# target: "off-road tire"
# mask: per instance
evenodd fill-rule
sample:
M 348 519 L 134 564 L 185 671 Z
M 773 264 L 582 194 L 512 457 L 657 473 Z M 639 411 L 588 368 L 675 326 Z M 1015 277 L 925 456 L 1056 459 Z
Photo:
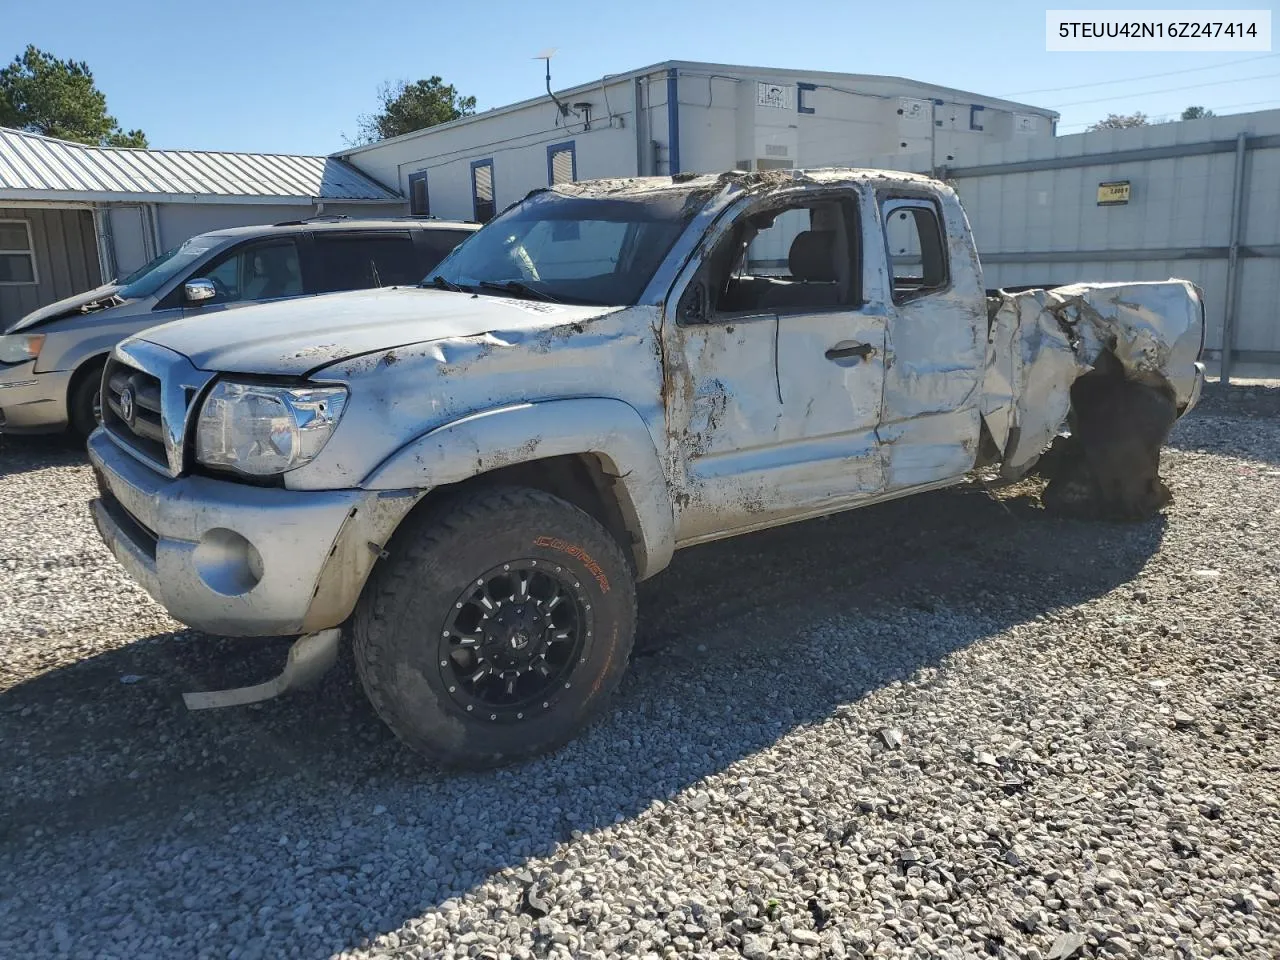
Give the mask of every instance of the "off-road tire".
M 353 652 L 358 674 L 377 715 L 411 748 L 450 767 L 487 768 L 554 751 L 585 728 L 603 709 L 625 672 L 634 638 L 636 615 L 634 578 L 615 538 L 591 516 L 558 497 L 530 488 L 504 487 L 479 490 L 443 501 L 407 520 L 388 546 L 389 555 L 372 574 L 353 618 Z M 517 559 L 531 559 L 570 571 L 585 603 L 590 603 L 592 629 L 565 689 L 558 686 L 546 709 L 538 702 L 530 716 L 518 722 L 494 722 L 476 712 L 466 713 L 450 694 L 438 647 L 441 632 L 461 592 L 485 572 Z
M 95 398 L 100 394 L 102 373 L 104 366 L 103 362 L 94 361 L 92 366 L 76 374 L 76 381 L 68 397 L 68 422 L 71 431 L 78 440 L 85 441 L 98 425 L 98 421 L 94 413 Z

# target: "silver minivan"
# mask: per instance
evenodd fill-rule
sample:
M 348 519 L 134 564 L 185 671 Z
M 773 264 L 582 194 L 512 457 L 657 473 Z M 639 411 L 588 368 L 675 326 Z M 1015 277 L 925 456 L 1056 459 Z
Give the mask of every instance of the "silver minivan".
M 336 217 L 227 229 L 201 234 L 168 251 L 126 277 L 31 312 L 0 334 L 0 433 L 47 433 L 70 429 L 86 437 L 99 418 L 101 371 L 114 344 L 147 328 L 197 314 L 215 323 L 220 311 L 248 304 L 355 289 L 416 284 L 479 224 L 415 219 L 358 220 Z

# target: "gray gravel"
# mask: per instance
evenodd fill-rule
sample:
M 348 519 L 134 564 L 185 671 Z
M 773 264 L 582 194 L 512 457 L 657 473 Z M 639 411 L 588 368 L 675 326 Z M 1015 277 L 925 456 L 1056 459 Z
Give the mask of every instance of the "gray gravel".
M 273 671 L 288 643 L 215 640 L 182 630 L 125 578 L 98 543 L 84 509 L 93 484 L 79 454 L 55 443 L 0 440 L 0 957 L 605 957 L 726 956 L 1270 957 L 1280 955 L 1280 719 L 1280 635 L 1280 388 L 1213 393 L 1177 432 L 1165 471 L 1177 499 L 1167 518 L 1136 525 L 1066 522 L 1044 516 L 1029 485 L 1000 494 L 955 490 L 680 553 L 672 570 L 641 588 L 642 647 L 611 716 L 556 756 L 485 775 L 441 774 L 405 752 L 375 719 L 346 672 L 329 677 L 321 690 L 249 709 L 186 714 L 179 692 L 259 679 Z

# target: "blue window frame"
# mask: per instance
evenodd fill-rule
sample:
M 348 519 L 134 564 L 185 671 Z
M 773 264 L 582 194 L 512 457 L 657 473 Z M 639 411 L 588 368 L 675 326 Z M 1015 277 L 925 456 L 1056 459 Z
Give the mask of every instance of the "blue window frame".
M 553 186 L 560 183 L 575 182 L 577 178 L 576 157 L 576 149 L 574 140 L 550 145 L 547 148 L 548 185 Z
M 815 84 L 799 82 L 797 84 L 797 112 L 804 114 L 815 114 L 815 109 L 806 103 L 805 94 L 811 92 L 816 91 L 817 87 Z
M 971 105 L 970 110 L 969 129 L 975 131 L 984 131 L 984 125 L 978 122 L 978 112 L 986 109 L 983 105 Z
M 430 203 L 428 185 L 428 174 L 424 171 L 411 173 L 408 178 L 408 186 L 410 209 L 411 216 L 430 216 Z
M 473 219 L 479 223 L 487 223 L 495 214 L 496 210 L 493 160 L 489 159 L 473 161 L 471 165 L 471 174 L 473 194 Z

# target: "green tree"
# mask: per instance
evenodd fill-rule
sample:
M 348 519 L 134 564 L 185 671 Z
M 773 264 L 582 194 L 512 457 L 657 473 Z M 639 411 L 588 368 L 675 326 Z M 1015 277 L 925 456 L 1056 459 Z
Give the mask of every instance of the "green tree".
M 97 88 L 87 63 L 60 59 L 29 44 L 25 51 L 0 71 L 0 125 L 57 138 L 104 146 L 147 147 L 147 139 L 141 130 L 122 131 L 114 117 L 108 114 L 105 94 Z
M 1217 115 L 1211 110 L 1201 106 L 1188 106 L 1181 114 L 1181 120 L 1191 120 L 1215 117 Z
M 1124 129 L 1149 125 L 1150 121 L 1146 114 L 1140 111 L 1130 115 L 1110 114 L 1104 119 L 1088 127 L 1086 132 L 1090 132 L 1107 129 Z
M 475 96 L 462 96 L 453 85 L 444 83 L 439 75 L 411 84 L 404 81 L 383 83 L 378 94 L 380 109 L 372 115 L 362 115 L 359 120 L 358 142 L 365 143 L 386 139 L 454 120 L 475 113 L 476 101 Z

